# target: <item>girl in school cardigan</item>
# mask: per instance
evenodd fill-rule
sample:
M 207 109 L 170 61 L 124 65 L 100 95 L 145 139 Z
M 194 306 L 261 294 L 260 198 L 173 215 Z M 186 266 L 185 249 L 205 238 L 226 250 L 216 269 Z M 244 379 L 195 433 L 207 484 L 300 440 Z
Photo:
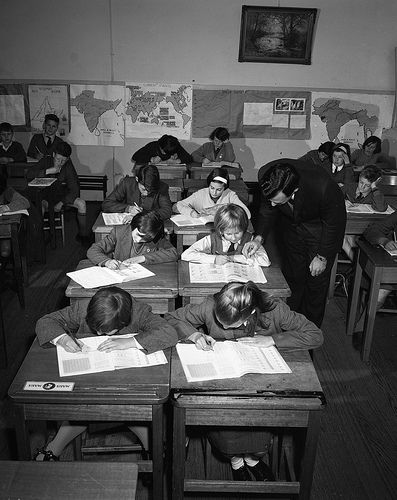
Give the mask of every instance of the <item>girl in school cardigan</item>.
M 101 205 L 104 212 L 125 212 L 134 215 L 144 210 L 157 212 L 163 221 L 167 220 L 171 216 L 172 210 L 172 204 L 169 195 L 169 189 L 168 185 L 160 180 L 159 172 L 156 166 L 152 165 L 144 165 L 139 168 L 135 177 L 125 176 Z
M 200 189 L 187 198 L 176 203 L 173 207 L 174 212 L 197 218 L 203 215 L 210 216 L 214 216 L 220 207 L 226 204 L 233 203 L 242 207 L 245 211 L 249 219 L 251 218 L 250 210 L 242 203 L 237 194 L 229 189 L 229 175 L 227 169 L 223 168 L 216 168 L 210 172 L 207 178 L 207 188 Z
M 87 254 L 88 259 L 95 265 L 107 267 L 111 269 L 127 268 L 129 264 L 136 263 L 155 264 L 176 261 L 178 257 L 176 249 L 171 244 L 165 237 L 163 223 L 159 215 L 155 212 L 141 212 L 134 216 L 130 224 L 126 225 L 115 226 L 110 233 L 102 240 L 94 244 L 88 249 Z
M 98 346 L 98 350 L 104 352 L 134 348 L 142 350 L 147 354 L 173 346 L 177 341 L 177 335 L 173 327 L 162 318 L 152 313 L 149 306 L 133 299 L 128 292 L 117 287 L 113 286 L 101 289 L 92 297 L 88 305 L 78 302 L 61 310 L 46 315 L 37 322 L 36 333 L 39 343 L 43 347 L 48 347 L 52 344 L 59 345 L 69 352 L 79 352 L 84 343 L 82 339 L 96 335 L 104 335 L 104 341 Z M 64 421 L 53 439 L 45 446 L 37 450 L 34 456 L 35 461 L 57 461 L 64 448 L 88 427 L 85 425 Z M 144 426 L 129 426 L 131 430 L 139 437 L 146 451 L 148 450 L 148 428 Z M 121 336 L 126 334 L 126 338 L 112 338 L 116 333 Z
M 244 283 L 233 282 L 226 285 L 212 297 L 205 298 L 201 304 L 190 304 L 173 312 L 168 313 L 164 316 L 176 330 L 180 339 L 193 341 L 198 349 L 210 350 L 217 340 L 236 340 L 264 347 L 275 345 L 279 348 L 298 349 L 312 349 L 320 346 L 324 340 L 321 330 L 304 316 L 291 310 L 283 301 L 272 299 L 252 282 Z M 268 451 L 271 438 L 270 432 L 249 428 L 243 431 L 236 429 L 209 432 L 210 443 L 230 459 L 234 480 L 251 481 L 251 475 L 258 481 L 272 480 L 273 476 L 270 469 L 259 457 Z M 205 334 L 201 329 L 205 328 Z
M 220 265 L 230 262 L 237 262 L 250 265 L 255 264 L 266 267 L 270 265 L 270 261 L 264 248 L 261 245 L 250 258 L 246 258 L 243 254 L 244 245 L 252 240 L 253 234 L 247 231 L 249 222 L 247 215 L 242 207 L 234 204 L 229 204 L 220 208 L 215 215 L 214 224 L 214 232 L 197 241 L 181 254 L 181 260 L 199 263 L 207 263 Z
M 235 155 L 233 146 L 230 142 L 230 136 L 228 130 L 223 127 L 218 127 L 209 135 L 210 142 L 205 143 L 192 153 L 193 161 L 205 165 L 209 165 L 216 163 L 233 167 L 239 167 L 239 163 L 235 162 Z

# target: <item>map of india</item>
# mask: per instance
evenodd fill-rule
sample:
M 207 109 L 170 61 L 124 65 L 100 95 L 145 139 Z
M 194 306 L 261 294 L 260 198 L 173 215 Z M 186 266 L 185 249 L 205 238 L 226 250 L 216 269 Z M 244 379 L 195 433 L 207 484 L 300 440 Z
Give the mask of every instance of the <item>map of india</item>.
M 127 94 L 125 111 L 126 121 L 126 137 L 139 137 L 156 138 L 160 135 L 166 134 L 170 134 L 180 138 L 190 138 L 192 110 L 192 88 L 190 85 L 168 84 L 152 84 L 130 83 L 126 85 Z
M 313 115 L 318 115 L 322 121 L 326 124 L 328 135 L 330 141 L 335 141 L 340 133 L 342 126 L 346 124 L 350 121 L 356 120 L 358 124 L 364 128 L 364 136 L 373 135 L 378 127 L 378 123 L 379 107 L 371 104 L 365 104 L 351 100 L 325 99 L 317 99 L 313 104 Z
M 394 98 L 392 94 L 379 94 L 373 93 L 369 94 L 349 92 L 349 93 L 312 92 L 311 129 L 311 137 L 308 142 L 309 147 L 316 149 L 322 143 L 326 141 L 341 142 L 348 144 L 353 150 L 358 149 L 367 138 L 372 135 L 382 137 L 383 130 L 391 127 Z
M 70 99 L 71 131 L 69 135 L 69 139 L 73 144 L 84 145 L 124 146 L 124 116 L 125 90 L 123 85 L 82 85 L 76 84 L 70 86 Z
M 116 110 L 116 109 L 122 101 L 122 99 L 118 99 L 114 101 L 109 101 L 102 99 L 98 99 L 94 97 L 94 91 L 90 90 L 84 90 L 81 94 L 70 100 L 70 105 L 76 107 L 79 112 L 83 114 L 87 127 L 90 132 L 94 132 L 98 128 L 99 119 L 104 113 L 110 110 Z

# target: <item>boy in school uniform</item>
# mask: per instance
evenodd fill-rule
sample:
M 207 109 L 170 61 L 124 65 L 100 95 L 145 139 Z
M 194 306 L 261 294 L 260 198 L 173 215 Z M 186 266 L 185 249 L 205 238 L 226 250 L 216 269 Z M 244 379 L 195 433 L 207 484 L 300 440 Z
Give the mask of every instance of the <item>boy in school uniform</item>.
M 26 162 L 26 154 L 22 145 L 18 142 L 13 140 L 14 134 L 13 128 L 11 124 L 7 122 L 0 123 L 0 173 L 7 176 L 7 169 L 6 165 L 9 163 L 18 162 Z
M 192 163 L 192 157 L 181 145 L 176 137 L 169 135 L 163 135 L 159 140 L 150 142 L 133 154 L 131 161 L 136 166 L 147 164 L 155 164 L 165 162 L 171 164 L 187 164 Z
M 51 159 L 55 151 L 56 146 L 64 141 L 56 135 L 59 125 L 59 118 L 54 114 L 46 114 L 43 125 L 43 133 L 38 134 L 34 134 L 30 142 L 27 153 L 28 156 L 35 159 L 40 160 L 44 158 Z

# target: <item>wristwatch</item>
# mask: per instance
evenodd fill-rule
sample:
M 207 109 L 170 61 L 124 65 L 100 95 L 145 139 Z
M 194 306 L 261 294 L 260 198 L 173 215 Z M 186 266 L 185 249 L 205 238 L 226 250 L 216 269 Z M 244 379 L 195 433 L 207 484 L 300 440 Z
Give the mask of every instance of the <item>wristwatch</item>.
M 316 256 L 320 261 L 325 263 L 327 262 L 327 258 L 319 254 L 316 254 Z

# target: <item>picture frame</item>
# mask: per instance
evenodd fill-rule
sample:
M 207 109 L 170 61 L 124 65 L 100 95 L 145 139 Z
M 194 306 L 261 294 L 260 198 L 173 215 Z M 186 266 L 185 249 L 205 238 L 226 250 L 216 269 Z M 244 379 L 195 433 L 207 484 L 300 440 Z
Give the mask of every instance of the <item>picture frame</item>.
M 245 62 L 300 64 L 310 65 L 314 29 L 317 12 L 316 8 L 294 8 L 251 6 L 242 6 L 242 13 L 238 62 Z

